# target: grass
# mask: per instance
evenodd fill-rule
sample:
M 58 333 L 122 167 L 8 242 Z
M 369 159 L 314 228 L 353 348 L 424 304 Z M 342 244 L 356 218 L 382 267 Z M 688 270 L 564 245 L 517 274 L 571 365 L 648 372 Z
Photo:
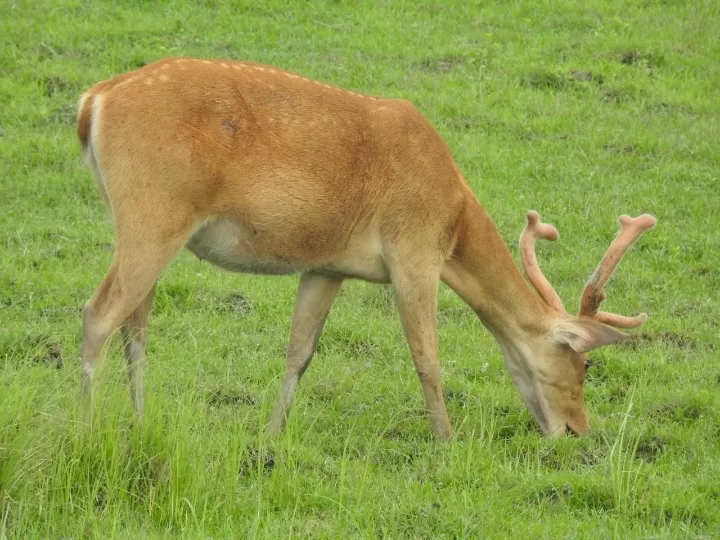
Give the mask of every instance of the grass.
M 720 28 L 717 2 L 424 2 L 148 2 L 8 1 L 0 7 L 0 538 L 133 537 L 371 538 L 638 537 L 711 537 L 720 535 L 720 339 L 717 332 L 720 242 L 716 220 L 720 204 Z M 79 408 L 80 310 L 110 264 L 113 238 L 106 212 L 80 156 L 73 125 L 75 100 L 92 83 L 168 55 L 240 58 L 280 66 L 349 89 L 412 100 L 449 142 L 460 166 L 514 252 L 526 209 L 536 208 L 563 233 L 560 243 L 541 247 L 541 264 L 570 308 L 614 233 L 617 214 L 653 212 L 660 225 L 638 243 L 608 287 L 607 309 L 630 314 L 646 310 L 652 318 L 631 342 L 597 351 L 586 389 L 593 435 L 550 442 L 540 436 L 503 367 L 500 351 L 475 317 L 447 288 L 441 289 L 439 319 L 445 394 L 457 434 L 448 444 L 434 442 L 389 289 L 358 282 L 347 283 L 332 311 L 316 358 L 303 379 L 285 437 L 271 445 L 261 434 L 279 385 L 297 277 L 269 278 L 227 274 L 183 253 L 162 278 L 151 324 L 146 420 L 134 427 L 120 347 L 111 345 L 101 381 L 97 416 L 83 429 Z

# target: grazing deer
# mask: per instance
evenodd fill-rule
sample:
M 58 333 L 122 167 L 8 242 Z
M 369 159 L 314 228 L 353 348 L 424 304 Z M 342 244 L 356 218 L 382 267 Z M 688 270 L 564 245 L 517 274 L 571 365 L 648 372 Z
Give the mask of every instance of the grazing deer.
M 83 391 L 88 395 L 97 361 L 109 336 L 122 325 L 135 411 L 142 413 L 147 322 L 158 276 L 182 247 L 230 271 L 275 275 L 301 273 L 291 328 L 285 377 L 267 432 L 283 430 L 297 384 L 311 360 L 329 310 L 345 277 L 393 285 L 403 326 L 435 433 L 443 439 L 452 434 L 441 388 L 436 319 L 439 279 L 452 288 L 474 311 L 498 341 L 514 383 L 545 435 L 582 434 L 589 429 L 583 395 L 587 351 L 629 337 L 612 327 L 633 328 L 647 320 L 645 314 L 632 318 L 599 312 L 603 288 L 624 253 L 656 220 L 649 215 L 620 218 L 622 229 L 586 286 L 578 316 L 571 316 L 538 267 L 534 251 L 535 238 L 556 239 L 559 233 L 531 210 L 520 242 L 523 266 L 534 291 L 520 273 L 500 235 L 457 168 L 446 144 L 419 111 L 406 101 L 361 95 L 310 80 L 286 71 L 252 63 L 168 58 L 97 84 L 80 99 L 76 128 L 88 163 L 112 215 L 117 238 L 113 261 L 102 283 L 83 309 Z

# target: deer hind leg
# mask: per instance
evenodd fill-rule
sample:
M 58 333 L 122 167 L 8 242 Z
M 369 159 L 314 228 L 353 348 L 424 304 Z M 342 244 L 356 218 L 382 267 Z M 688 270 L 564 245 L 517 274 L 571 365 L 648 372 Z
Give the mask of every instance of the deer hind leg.
M 438 352 L 437 315 L 439 276 L 439 269 L 427 262 L 431 259 L 406 261 L 392 269 L 392 278 L 403 328 L 421 385 L 432 426 L 437 437 L 443 439 L 449 438 L 452 432 L 442 392 Z
M 166 201 L 153 200 L 152 194 L 142 193 L 133 198 L 123 198 L 131 202 L 131 207 L 113 208 L 117 233 L 117 242 L 113 262 L 103 281 L 83 310 L 83 371 L 82 384 L 83 396 L 89 397 L 94 373 L 104 347 L 110 336 L 124 322 L 126 335 L 130 338 L 130 346 L 127 350 L 131 377 L 133 381 L 133 395 L 135 408 L 142 408 L 142 360 L 146 336 L 144 328 L 152 300 L 152 293 L 156 282 L 164 268 L 182 247 L 195 225 L 192 212 L 177 205 L 167 209 Z
M 301 275 L 291 328 L 285 377 L 270 421 L 265 432 L 270 436 L 277 435 L 283 430 L 290 410 L 295 390 L 303 374 L 308 367 L 317 347 L 324 324 L 333 302 L 342 284 L 342 280 L 310 272 Z
M 127 361 L 131 395 L 135 411 L 138 416 L 142 415 L 144 403 L 144 382 L 145 360 L 148 337 L 147 332 L 147 325 L 148 317 L 152 307 L 156 286 L 154 285 L 146 297 L 123 323 L 122 329 L 125 346 L 125 356 Z

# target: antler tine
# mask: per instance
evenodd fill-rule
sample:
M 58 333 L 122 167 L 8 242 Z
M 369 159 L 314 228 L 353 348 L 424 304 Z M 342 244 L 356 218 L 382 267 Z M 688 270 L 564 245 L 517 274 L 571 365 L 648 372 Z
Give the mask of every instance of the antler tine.
M 593 318 L 597 321 L 617 328 L 635 328 L 642 325 L 647 321 L 648 317 L 646 313 L 641 313 L 640 315 L 633 317 L 629 317 L 606 312 L 597 312 Z
M 598 312 L 599 306 L 606 297 L 603 288 L 611 276 L 614 270 L 625 254 L 641 235 L 655 226 L 657 222 L 655 218 L 647 213 L 635 218 L 625 215 L 619 216 L 620 231 L 610 245 L 598 266 L 589 279 L 581 297 L 579 316 L 593 318 L 610 325 L 625 328 L 632 328 L 643 324 L 647 318 L 647 314 L 642 314 L 636 317 L 628 317 L 607 313 Z
M 526 275 L 535 289 L 544 300 L 559 313 L 567 313 L 559 296 L 543 274 L 537 261 L 535 250 L 535 242 L 536 238 L 554 241 L 560 237 L 556 228 L 550 224 L 541 223 L 539 215 L 536 211 L 530 210 L 527 214 L 527 223 L 521 235 L 520 242 L 520 250 L 521 258 Z

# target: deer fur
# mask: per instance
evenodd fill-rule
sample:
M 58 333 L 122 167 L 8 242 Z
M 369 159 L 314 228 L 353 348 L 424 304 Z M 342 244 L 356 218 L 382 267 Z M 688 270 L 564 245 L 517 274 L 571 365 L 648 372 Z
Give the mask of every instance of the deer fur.
M 278 433 L 283 429 L 298 382 L 311 361 L 331 305 L 346 277 L 393 285 L 404 330 L 435 434 L 444 439 L 452 433 L 442 394 L 437 339 L 437 300 L 439 280 L 446 282 L 473 310 L 498 341 L 513 380 L 542 430 L 549 436 L 587 432 L 588 422 L 582 392 L 588 350 L 628 337 L 590 316 L 569 316 L 547 282 L 534 261 L 534 227 L 540 220 L 531 212 L 522 245 L 529 277 L 540 293 L 536 294 L 519 271 L 499 233 L 456 166 L 449 148 L 422 114 L 409 102 L 357 94 L 271 67 L 245 62 L 168 58 L 95 85 L 82 97 L 78 108 L 77 131 L 86 159 L 111 213 L 117 238 L 113 261 L 104 279 L 83 310 L 83 391 L 87 396 L 103 346 L 117 327 L 123 327 L 134 408 L 142 413 L 147 322 L 157 279 L 182 247 L 230 271 L 264 274 L 301 274 L 290 334 L 286 373 L 267 432 Z

